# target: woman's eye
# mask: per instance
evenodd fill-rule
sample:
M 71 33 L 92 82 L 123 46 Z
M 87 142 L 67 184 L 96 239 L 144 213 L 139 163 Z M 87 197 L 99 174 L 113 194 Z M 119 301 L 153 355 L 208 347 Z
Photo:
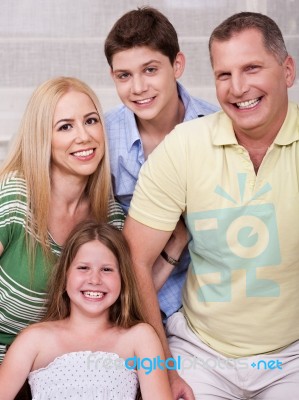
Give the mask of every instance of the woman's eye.
M 58 130 L 61 131 L 67 131 L 71 129 L 72 127 L 72 125 L 70 124 L 65 124 L 61 126 L 61 128 L 60 126 Z
M 89 125 L 96 124 L 98 121 L 98 119 L 94 117 L 92 118 L 87 119 L 86 124 Z

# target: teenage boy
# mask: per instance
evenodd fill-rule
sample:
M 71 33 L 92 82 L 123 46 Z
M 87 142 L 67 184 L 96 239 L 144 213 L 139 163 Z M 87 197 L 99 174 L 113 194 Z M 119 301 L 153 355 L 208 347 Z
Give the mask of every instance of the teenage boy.
M 125 13 L 113 26 L 105 41 L 105 53 L 118 94 L 123 104 L 109 112 L 105 116 L 106 126 L 109 142 L 111 167 L 114 193 L 123 208 L 127 213 L 141 167 L 152 151 L 177 124 L 217 111 L 217 107 L 206 102 L 192 97 L 177 80 L 182 76 L 185 65 L 185 56 L 180 50 L 176 31 L 168 19 L 159 11 L 150 7 L 145 7 Z M 172 238 L 160 255 L 169 263 L 169 270 L 175 266 L 172 274 L 159 293 L 160 307 L 166 318 L 181 307 L 181 290 L 190 259 L 187 249 L 183 254 L 179 263 L 178 259 L 187 241 L 187 235 L 184 225 L 180 221 Z M 163 285 L 159 282 L 166 279 L 157 275 L 156 290 Z

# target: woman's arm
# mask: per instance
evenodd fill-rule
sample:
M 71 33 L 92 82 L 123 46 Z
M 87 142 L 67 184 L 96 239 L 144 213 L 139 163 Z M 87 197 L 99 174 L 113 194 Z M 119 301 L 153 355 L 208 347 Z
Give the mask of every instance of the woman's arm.
M 137 372 L 140 384 L 141 392 L 143 400 L 171 400 L 173 399 L 170 386 L 168 379 L 167 368 L 165 364 L 165 358 L 161 343 L 154 329 L 149 324 L 142 323 L 133 328 L 134 332 L 133 338 L 134 342 L 134 351 L 136 358 L 137 367 Z
M 21 332 L 17 337 L 6 353 L 3 363 L 0 366 L 0 400 L 13 400 L 23 385 L 31 370 L 32 366 L 37 354 L 36 337 L 35 333 L 30 327 Z

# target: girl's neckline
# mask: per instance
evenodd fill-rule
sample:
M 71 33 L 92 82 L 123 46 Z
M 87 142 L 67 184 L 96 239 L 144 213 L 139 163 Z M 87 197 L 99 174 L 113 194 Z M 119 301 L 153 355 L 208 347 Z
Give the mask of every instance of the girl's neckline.
M 97 351 L 83 350 L 81 351 L 73 351 L 66 353 L 63 354 L 54 358 L 47 366 L 39 368 L 30 372 L 30 375 L 37 373 L 41 371 L 46 370 L 49 368 L 58 361 L 73 356 L 71 355 L 79 354 L 83 355 L 84 354 L 105 354 L 110 356 L 112 355 L 114 359 L 120 359 L 125 360 L 116 353 L 112 352 L 101 351 Z

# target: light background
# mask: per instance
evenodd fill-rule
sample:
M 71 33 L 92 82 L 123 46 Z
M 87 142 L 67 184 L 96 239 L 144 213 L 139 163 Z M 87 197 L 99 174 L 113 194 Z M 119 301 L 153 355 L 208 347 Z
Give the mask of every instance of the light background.
M 283 33 L 289 53 L 293 55 L 299 66 L 299 0 L 140 0 L 1 0 L 0 15 L 0 161 L 5 157 L 9 141 L 16 132 L 28 99 L 35 87 L 48 78 L 60 75 L 75 76 L 87 82 L 97 93 L 105 111 L 120 102 L 115 91 L 103 50 L 103 44 L 106 36 L 115 21 L 125 12 L 143 5 L 150 5 L 157 8 L 165 14 L 174 25 L 178 33 L 181 47 L 187 58 L 187 65 L 183 76 L 180 80 L 192 94 L 217 104 L 209 59 L 207 45 L 210 33 L 222 20 L 236 12 L 245 11 L 255 11 L 267 14 L 277 22 Z M 290 98 L 299 103 L 298 81 L 290 91 Z

